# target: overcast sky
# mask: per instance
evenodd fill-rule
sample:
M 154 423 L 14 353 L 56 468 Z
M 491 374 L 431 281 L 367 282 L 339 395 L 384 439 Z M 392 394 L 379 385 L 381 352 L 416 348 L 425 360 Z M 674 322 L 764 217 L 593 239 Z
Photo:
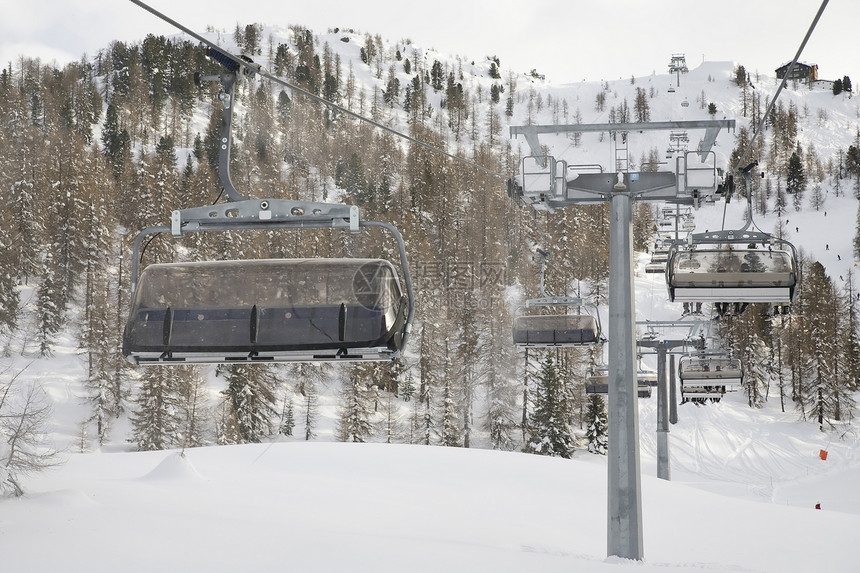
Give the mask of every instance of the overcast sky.
M 475 61 L 491 54 L 499 57 L 503 68 L 525 73 L 534 68 L 555 83 L 625 78 L 666 72 L 672 53 L 684 53 L 691 69 L 704 61 L 736 61 L 751 71 L 772 74 L 775 68 L 792 59 L 821 4 L 821 0 L 720 0 L 713 2 L 670 0 L 436 0 L 425 2 L 398 0 L 150 0 L 146 3 L 193 30 L 203 32 L 208 24 L 231 33 L 237 24 L 304 25 L 318 34 L 336 26 L 377 34 L 392 42 L 409 38 L 416 44 Z M 20 54 L 62 64 L 85 55 L 92 56 L 112 40 L 139 41 L 149 33 L 171 35 L 179 32 L 128 0 L 1 0 L 7 7 L 0 18 L 0 62 L 5 67 Z M 830 0 L 800 60 L 818 65 L 822 80 L 851 75 L 856 86 L 860 77 L 860 55 L 856 47 L 860 15 L 859 0 Z

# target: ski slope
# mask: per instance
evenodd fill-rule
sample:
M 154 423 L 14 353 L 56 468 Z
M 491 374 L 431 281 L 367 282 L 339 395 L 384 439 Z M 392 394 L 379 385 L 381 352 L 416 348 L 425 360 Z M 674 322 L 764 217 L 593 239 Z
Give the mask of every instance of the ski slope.
M 0 517 L 0 547 L 5 571 L 170 571 L 199 572 L 280 570 L 330 572 L 353 571 L 511 571 L 637 571 L 854 572 L 860 567 L 860 553 L 853 541 L 860 524 L 857 485 L 860 481 L 856 435 L 832 445 L 827 462 L 819 460 L 817 448 L 825 438 L 774 412 L 744 414 L 746 406 L 729 399 L 713 407 L 681 406 L 681 422 L 671 430 L 673 481 L 656 480 L 653 438 L 646 430 L 642 436 L 644 562 L 606 558 L 606 458 L 580 452 L 571 460 L 497 451 L 402 445 L 300 442 L 200 448 L 186 451 L 72 454 L 62 468 L 31 479 L 26 497 L 4 500 Z M 642 401 L 642 426 L 654 420 L 652 401 Z M 730 427 L 732 438 L 714 439 Z

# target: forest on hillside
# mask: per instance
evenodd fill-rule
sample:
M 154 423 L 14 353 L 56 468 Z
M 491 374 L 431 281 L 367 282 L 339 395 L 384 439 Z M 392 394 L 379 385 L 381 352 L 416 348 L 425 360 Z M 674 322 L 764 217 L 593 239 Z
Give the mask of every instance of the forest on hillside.
M 603 419 L 601 399 L 584 395 L 586 372 L 601 362 L 600 352 L 574 349 L 518 352 L 510 343 L 510 324 L 520 299 L 538 295 L 539 264 L 533 251 L 548 247 L 557 254 L 547 272 L 547 293 L 577 295 L 604 305 L 608 271 L 607 210 L 599 205 L 551 213 L 519 210 L 505 194 L 502 176 L 516 174 L 521 158 L 502 133 L 517 109 L 538 110 L 543 106 L 575 116 L 567 102 L 543 96 L 521 75 L 502 78 L 497 60 L 489 66 L 490 90 L 464 80 L 463 61 L 428 62 L 404 44 L 392 45 L 364 34 L 358 60 L 345 61 L 309 30 L 294 26 L 289 43 L 263 39 L 261 25 L 236 28 L 233 39 L 245 54 L 265 58 L 276 76 L 348 109 L 482 166 L 485 172 L 404 140 L 258 77 L 244 79 L 239 86 L 231 169 L 235 186 L 249 197 L 345 202 L 361 206 L 362 218 L 391 221 L 403 234 L 416 287 L 416 327 L 404 360 L 391 363 L 133 367 L 121 357 L 121 337 L 129 306 L 131 241 L 140 229 L 169 221 L 172 210 L 222 201 L 216 168 L 222 106 L 216 82 L 195 85 L 191 73 L 218 74 L 220 69 L 196 44 L 150 35 L 138 44 L 115 42 L 92 57 L 59 69 L 25 57 L 0 72 L 0 245 L 0 330 L 4 356 L 50 357 L 63 333 L 73 336 L 86 367 L 86 398 L 91 414 L 80 426 L 100 443 L 130 439 L 139 449 L 258 442 L 277 434 L 314 439 L 321 394 L 336 392 L 340 410 L 337 439 L 513 449 L 564 456 L 583 444 L 582 431 Z M 746 364 L 745 390 L 752 408 L 771 398 L 822 424 L 852 416 L 860 372 L 860 342 L 857 337 L 858 292 L 851 281 L 838 288 L 815 261 L 803 259 L 803 283 L 791 314 L 774 316 L 767 305 L 756 305 L 721 326 L 723 339 Z M 397 259 L 396 244 L 372 230 L 354 237 L 333 229 L 154 239 L 141 262 L 284 257 L 367 257 Z M 814 193 L 835 170 L 832 158 L 819 158 L 797 144 L 796 109 L 779 105 L 770 122 L 770 137 L 756 139 L 757 151 L 776 167 L 776 186 L 754 180 L 754 208 L 785 208 L 808 188 Z M 638 205 L 634 233 L 637 250 L 648 250 L 656 227 L 652 206 Z M 860 177 L 856 146 L 840 155 L 837 178 L 848 190 Z M 618 121 L 648 121 L 645 90 L 632 113 L 625 102 L 612 116 Z M 113 422 L 123 415 L 132 420 L 133 436 L 112 436 Z M 0 388 L 12 386 L 16 372 L 0 368 Z M 735 155 L 744 152 L 751 135 L 740 129 Z M 739 78 L 739 98 L 755 100 Z

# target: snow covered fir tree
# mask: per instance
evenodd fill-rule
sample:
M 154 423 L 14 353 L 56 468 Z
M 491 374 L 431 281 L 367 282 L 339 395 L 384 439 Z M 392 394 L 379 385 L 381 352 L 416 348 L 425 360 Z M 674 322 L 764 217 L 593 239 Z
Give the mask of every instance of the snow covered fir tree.
M 604 314 L 608 287 L 608 210 L 595 204 L 551 213 L 517 209 L 497 174 L 517 174 L 526 148 L 507 134 L 510 125 L 665 121 L 679 114 L 681 98 L 663 75 L 556 87 L 534 74 L 517 74 L 493 57 L 475 62 L 354 30 L 318 33 L 296 25 L 281 31 L 250 23 L 220 37 L 226 48 L 252 56 L 279 77 L 347 109 L 482 166 L 483 172 L 256 77 L 240 81 L 231 169 L 235 183 L 251 196 L 356 204 L 365 218 L 390 221 L 403 233 L 416 286 L 415 330 L 401 362 L 359 366 L 324 364 L 136 369 L 123 360 L 119 349 L 131 293 L 131 240 L 139 229 L 169 221 L 172 210 L 220 201 L 217 167 L 221 105 L 215 84 L 194 85 L 191 73 L 217 74 L 221 69 L 192 41 L 151 35 L 138 43 L 115 42 L 92 56 L 59 69 L 25 57 L 0 70 L 0 243 L 0 342 L 3 348 L 0 391 L 27 397 L 25 363 L 56 360 L 59 349 L 73 348 L 83 361 L 70 374 L 89 408 L 80 421 L 86 448 L 128 443 L 140 450 L 284 440 L 374 441 L 525 451 L 568 458 L 578 449 L 604 454 L 606 418 L 598 398 L 584 394 L 591 358 L 574 349 L 517 351 L 510 342 L 510 323 L 525 299 L 539 291 L 539 271 L 532 254 L 540 247 L 556 251 L 546 290 L 594 300 Z M 759 227 L 798 244 L 803 279 L 790 314 L 776 314 L 764 303 L 714 326 L 714 339 L 744 362 L 744 398 L 751 409 L 771 401 L 828 431 L 853 418 L 860 374 L 855 267 L 860 231 L 854 221 L 860 189 L 860 112 L 847 75 L 831 90 L 789 85 L 752 145 L 752 135 L 777 82 L 735 63 L 707 62 L 684 76 L 692 104 L 683 113 L 702 119 L 721 114 L 737 117 L 738 132 L 720 134 L 720 151 L 727 170 L 752 146 L 763 176 L 738 182 L 733 214 L 742 217 L 747 197 Z M 349 234 L 318 229 L 292 233 L 202 235 L 175 241 L 157 237 L 146 247 L 143 264 L 197 260 L 302 257 L 397 257 L 382 233 Z M 599 162 L 610 134 L 571 134 L 564 146 L 569 164 Z M 630 170 L 655 171 L 664 159 L 665 135 L 637 135 Z M 660 207 L 639 204 L 634 219 L 634 247 L 644 258 L 652 251 Z M 681 315 L 680 305 L 668 303 L 658 281 L 659 302 L 638 308 L 643 318 Z M 696 211 L 697 229 L 715 228 L 719 204 Z M 846 210 L 854 226 L 830 231 Z M 0 399 L 0 419 L 19 411 Z

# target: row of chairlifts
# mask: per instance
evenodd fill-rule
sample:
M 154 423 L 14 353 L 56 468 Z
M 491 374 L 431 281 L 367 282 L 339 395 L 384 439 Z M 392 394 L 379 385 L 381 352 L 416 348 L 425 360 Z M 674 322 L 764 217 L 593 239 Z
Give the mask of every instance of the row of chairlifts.
M 134 240 L 132 265 L 133 289 L 131 308 L 123 337 L 123 355 L 134 364 L 143 365 L 186 363 L 224 363 L 387 360 L 399 357 L 411 328 L 414 311 L 413 295 L 403 239 L 397 229 L 386 222 L 361 220 L 357 206 L 277 199 L 249 200 L 235 190 L 229 176 L 231 125 L 235 82 L 240 74 L 253 75 L 255 68 L 230 55 L 211 50 L 209 55 L 227 68 L 227 73 L 202 79 L 221 82 L 223 108 L 219 176 L 230 202 L 174 211 L 169 225 L 144 228 Z M 404 292 L 396 268 L 388 260 L 339 258 L 232 260 L 150 264 L 138 275 L 142 241 L 149 235 L 168 232 L 175 238 L 194 232 L 326 228 L 355 233 L 370 227 L 386 228 L 397 241 Z
M 681 232 L 688 232 L 694 229 L 696 225 L 691 209 L 686 207 L 683 211 L 678 207 L 664 207 L 657 223 L 657 236 L 650 261 L 645 266 L 645 273 L 665 273 L 670 247 Z
M 512 331 L 514 345 L 521 348 L 533 348 L 587 346 L 601 342 L 601 329 L 596 306 L 586 304 L 582 299 L 563 296 L 548 296 L 545 291 L 545 274 L 546 262 L 550 255 L 539 248 L 537 251 L 541 258 L 540 298 L 526 300 L 525 308 L 529 309 L 527 314 L 519 314 L 514 317 Z M 592 308 L 593 314 L 568 314 L 568 310 L 575 308 L 579 311 L 584 307 Z M 551 314 L 541 313 L 530 309 L 547 309 L 556 311 Z
M 743 372 L 740 360 L 723 354 L 702 354 L 683 355 L 679 361 L 679 378 L 681 389 L 681 403 L 691 402 L 695 403 L 718 402 L 728 392 L 737 392 L 743 383 Z M 586 380 L 585 390 L 587 395 L 608 395 L 608 380 L 607 367 L 594 368 Z M 655 372 L 640 369 L 637 373 L 637 392 L 639 398 L 651 398 L 652 388 L 657 386 L 657 377 Z

